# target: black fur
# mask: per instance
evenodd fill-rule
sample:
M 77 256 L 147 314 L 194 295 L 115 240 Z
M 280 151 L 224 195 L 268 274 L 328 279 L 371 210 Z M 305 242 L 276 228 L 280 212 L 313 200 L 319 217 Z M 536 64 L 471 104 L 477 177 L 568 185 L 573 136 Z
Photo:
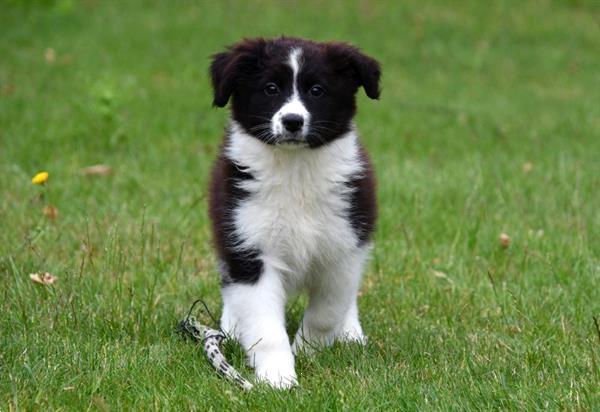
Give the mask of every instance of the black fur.
M 233 213 L 240 202 L 248 196 L 247 192 L 239 187 L 239 183 L 244 180 L 253 179 L 252 175 L 244 171 L 225 156 L 222 150 L 213 169 L 210 189 L 209 212 L 213 227 L 213 235 L 218 255 L 222 263 L 226 266 L 222 272 L 228 275 L 221 278 L 224 284 L 233 282 L 252 283 L 256 282 L 260 276 L 263 266 L 262 261 L 258 259 L 259 251 L 251 249 L 240 250 L 241 241 L 234 232 Z
M 364 171 L 359 175 L 350 180 L 347 184 L 352 190 L 349 203 L 348 217 L 361 246 L 369 241 L 374 230 L 377 216 L 376 193 L 376 183 L 371 164 L 366 151 L 361 144 L 360 149 L 361 160 L 364 166 Z

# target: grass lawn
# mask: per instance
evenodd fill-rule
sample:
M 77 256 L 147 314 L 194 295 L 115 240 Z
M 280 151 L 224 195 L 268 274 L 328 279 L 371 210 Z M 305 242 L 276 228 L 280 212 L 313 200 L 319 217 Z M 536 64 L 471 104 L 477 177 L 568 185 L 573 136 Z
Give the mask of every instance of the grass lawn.
M 0 410 L 245 409 L 333 410 L 600 409 L 600 333 L 592 318 L 600 316 L 600 9 L 594 1 L 503 1 L 499 2 L 347 1 L 342 2 L 210 1 L 201 2 L 11 1 L 0 3 Z M 246 394 L 217 376 L 196 346 L 173 335 L 174 325 L 199 296 L 219 315 L 220 293 L 206 210 L 207 178 L 228 113 L 213 108 L 207 70 L 210 55 L 244 36 L 273 36 L 283 34 L 350 41 L 381 61 L 384 71 L 382 100 L 373 103 L 360 91 L 358 125 L 375 164 L 379 182 L 380 218 L 371 263 L 365 276 L 359 302 L 363 327 L 371 339 L 366 347 L 336 345 L 314 356 L 297 358 L 300 387 L 287 393 L 260 387 Z M 300 297 L 288 307 L 289 332 L 298 326 L 305 300 Z M 227 344 L 226 354 L 246 376 L 251 376 L 238 345 Z M 59 278 L 51 287 L 32 283 L 29 273 L 49 271 Z M 84 175 L 81 169 L 98 163 L 112 167 L 112 175 Z M 47 186 L 32 185 L 31 177 L 42 169 L 51 173 Z M 54 220 L 41 211 L 50 204 L 59 212 Z M 501 247 L 500 233 L 510 236 L 510 246 Z

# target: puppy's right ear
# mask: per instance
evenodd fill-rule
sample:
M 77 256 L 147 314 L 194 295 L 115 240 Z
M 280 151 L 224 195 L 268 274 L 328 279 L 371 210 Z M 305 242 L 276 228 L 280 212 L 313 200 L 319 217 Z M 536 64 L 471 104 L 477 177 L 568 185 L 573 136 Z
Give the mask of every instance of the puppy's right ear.
M 234 59 L 232 50 L 213 55 L 213 60 L 210 69 L 210 73 L 212 81 L 213 91 L 213 106 L 220 107 L 224 107 L 227 103 L 233 91 L 235 79 L 233 75 L 234 67 L 232 63 L 233 59 Z
M 264 56 L 266 41 L 260 37 L 256 39 L 246 39 L 239 43 L 229 47 L 227 51 L 213 55 L 213 60 L 210 69 L 214 96 L 213 97 L 213 105 L 219 107 L 225 107 L 238 84 L 243 78 L 248 78 L 257 72 L 261 58 Z

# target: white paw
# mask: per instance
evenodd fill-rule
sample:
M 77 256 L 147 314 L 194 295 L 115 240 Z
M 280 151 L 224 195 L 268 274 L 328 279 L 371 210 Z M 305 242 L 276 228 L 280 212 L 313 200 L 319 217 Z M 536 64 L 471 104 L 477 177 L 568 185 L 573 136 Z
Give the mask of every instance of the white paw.
M 358 327 L 349 328 L 337 333 L 316 333 L 310 330 L 299 330 L 294 340 L 292 347 L 292 351 L 296 356 L 300 353 L 311 355 L 320 348 L 323 348 L 331 345 L 335 341 L 339 341 L 345 343 L 357 343 L 363 345 L 367 344 L 368 339 L 363 333 L 359 324 Z
M 292 352 L 296 355 L 300 353 L 304 353 L 308 355 L 312 354 L 317 350 L 329 346 L 333 343 L 335 336 L 332 332 L 316 332 L 306 327 L 299 329 L 294 340 L 292 347 Z
M 342 325 L 341 331 L 337 334 L 336 339 L 342 342 L 349 343 L 358 343 L 365 346 L 367 342 L 367 338 L 364 334 L 361 326 L 357 317 L 351 317 L 345 320 L 343 327 Z
M 346 343 L 357 343 L 363 345 L 363 346 L 367 344 L 368 340 L 367 336 L 365 336 L 361 331 L 352 330 L 348 331 L 343 331 L 336 339 L 340 341 Z
M 257 381 L 265 382 L 275 389 L 288 389 L 294 386 L 298 385 L 296 374 L 293 368 L 283 368 L 279 365 L 271 365 L 265 366 L 257 367 L 255 371 Z
M 294 367 L 294 359 L 291 352 L 280 354 L 264 354 L 260 356 L 260 360 L 256 358 L 254 363 L 255 369 L 255 374 L 258 381 L 264 382 L 276 389 L 287 389 L 297 385 L 297 378 Z

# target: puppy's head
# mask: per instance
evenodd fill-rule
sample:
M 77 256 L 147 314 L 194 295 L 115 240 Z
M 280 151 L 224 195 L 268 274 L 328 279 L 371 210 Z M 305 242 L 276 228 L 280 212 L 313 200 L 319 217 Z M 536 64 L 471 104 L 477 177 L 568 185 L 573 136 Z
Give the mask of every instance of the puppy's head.
M 380 66 L 377 61 L 365 55 L 358 49 L 345 43 L 333 42 L 322 43 L 299 39 L 283 37 L 275 40 L 248 39 L 229 47 L 225 52 L 214 55 L 210 70 L 214 92 L 213 105 L 223 108 L 231 98 L 231 110 L 233 119 L 243 127 L 246 132 L 268 144 L 281 145 L 301 145 L 311 147 L 318 147 L 328 143 L 350 130 L 351 122 L 356 110 L 355 95 L 359 87 L 363 87 L 368 97 L 376 100 L 379 96 Z

